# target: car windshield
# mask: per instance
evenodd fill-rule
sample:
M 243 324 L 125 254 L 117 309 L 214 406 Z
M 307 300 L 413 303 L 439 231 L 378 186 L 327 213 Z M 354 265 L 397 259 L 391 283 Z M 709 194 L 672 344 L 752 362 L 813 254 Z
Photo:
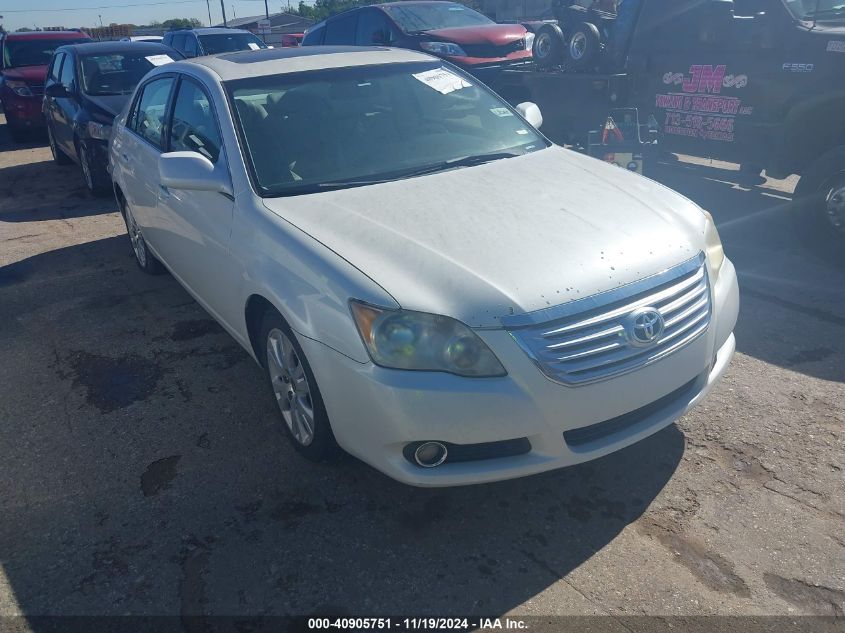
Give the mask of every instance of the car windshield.
M 446 28 L 459 27 L 470 27 L 491 24 L 495 23 L 482 14 L 472 9 L 456 3 L 446 2 L 420 4 L 406 3 L 391 5 L 383 7 L 404 31 L 409 33 Z
M 54 50 L 60 46 L 68 44 L 77 44 L 92 41 L 87 38 L 59 39 L 42 38 L 22 40 L 13 40 L 5 39 L 3 47 L 3 67 L 8 68 L 31 66 L 40 66 L 49 64 Z
M 208 55 L 246 50 L 254 50 L 268 48 L 258 37 L 250 33 L 221 33 L 217 34 L 200 35 L 199 38 L 204 53 Z
M 176 61 L 174 57 L 165 52 L 153 52 L 147 51 L 142 53 L 113 53 L 85 56 L 81 58 L 82 80 L 82 88 L 85 93 L 92 96 L 119 95 L 131 93 L 143 77 L 155 66 L 170 61 Z
M 824 21 L 832 20 L 839 21 L 845 20 L 845 2 L 842 0 L 787 0 L 787 5 L 792 13 L 797 19 L 809 21 L 815 20 Z
M 241 79 L 227 83 L 254 180 L 261 195 L 270 197 L 301 194 L 379 183 L 516 156 L 545 148 L 548 143 L 494 93 L 473 79 L 443 66 L 438 61 L 357 67 Z

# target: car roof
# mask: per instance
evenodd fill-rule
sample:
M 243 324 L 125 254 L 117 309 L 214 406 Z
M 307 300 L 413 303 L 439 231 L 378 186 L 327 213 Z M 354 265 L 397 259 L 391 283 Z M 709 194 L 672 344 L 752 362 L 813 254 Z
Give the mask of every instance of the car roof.
M 70 39 L 81 38 L 90 39 L 89 35 L 83 31 L 79 30 L 73 30 L 71 31 L 36 31 L 20 32 L 4 33 L 3 38 L 11 40 L 24 39 Z
M 175 52 L 172 48 L 157 42 L 119 41 L 104 41 L 102 42 L 94 42 L 75 44 L 67 44 L 62 46 L 57 50 L 69 50 L 79 55 L 133 52 L 142 52 L 159 53 L 163 52 L 170 53 Z
M 310 46 L 243 51 L 196 58 L 180 63 L 204 66 L 213 71 L 225 82 L 242 78 L 345 67 L 410 62 L 441 61 L 437 58 L 423 53 L 405 49 L 382 47 L 336 46 Z
M 220 34 L 243 33 L 252 33 L 249 31 L 244 29 L 240 29 L 224 27 L 200 27 L 198 28 L 191 28 L 175 29 L 167 32 L 167 34 L 174 34 L 192 32 L 198 34 Z

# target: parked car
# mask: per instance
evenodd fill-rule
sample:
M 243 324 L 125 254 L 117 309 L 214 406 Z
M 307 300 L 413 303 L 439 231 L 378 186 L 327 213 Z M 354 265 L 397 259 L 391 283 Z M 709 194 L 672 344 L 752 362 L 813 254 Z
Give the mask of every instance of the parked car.
M 189 58 L 207 55 L 245 50 L 255 50 L 268 48 L 266 44 L 254 34 L 245 30 L 225 28 L 211 27 L 210 28 L 178 29 L 167 32 L 163 37 L 163 44 L 173 47 L 185 57 Z
M 288 33 L 286 34 L 282 34 L 281 39 L 281 47 L 296 47 L 301 45 L 304 37 L 304 33 Z
M 59 164 L 79 163 L 86 185 L 93 194 L 107 194 L 112 191 L 111 180 L 107 172 L 108 158 L 107 148 L 114 118 L 123 108 L 141 79 L 153 68 L 183 58 L 178 52 L 162 44 L 137 42 L 108 41 L 102 42 L 60 46 L 55 52 L 49 66 L 43 102 L 43 109 L 51 152 L 55 162 Z
M 146 42 L 157 43 L 161 43 L 163 40 L 163 36 L 149 35 L 142 35 L 138 36 L 129 36 L 121 38 L 120 41 Z
M 63 44 L 87 42 L 91 41 L 87 34 L 79 30 L 72 31 L 49 31 L 8 33 L 0 35 L 0 99 L 8 128 L 13 139 L 17 141 L 22 140 L 27 130 L 43 129 L 44 123 L 41 105 L 48 64 L 55 49 Z
M 536 130 L 542 115 L 532 103 L 513 108 L 476 79 L 438 58 L 404 49 L 314 47 L 236 53 L 179 62 L 151 71 L 115 123 L 110 155 L 115 190 L 139 267 L 151 274 L 167 269 L 262 366 L 293 446 L 309 459 L 324 459 L 342 448 L 399 481 L 421 486 L 468 484 L 528 475 L 600 457 L 657 432 L 700 401 L 724 372 L 734 352 L 738 297 L 735 269 L 725 256 L 711 217 L 687 199 L 650 180 L 551 144 Z
M 531 61 L 534 34 L 519 24 L 497 24 L 477 11 L 455 2 L 405 0 L 352 9 L 334 16 L 308 29 L 303 40 L 303 46 L 316 45 L 385 45 L 424 51 L 445 59 L 484 80 L 491 81 L 503 68 Z

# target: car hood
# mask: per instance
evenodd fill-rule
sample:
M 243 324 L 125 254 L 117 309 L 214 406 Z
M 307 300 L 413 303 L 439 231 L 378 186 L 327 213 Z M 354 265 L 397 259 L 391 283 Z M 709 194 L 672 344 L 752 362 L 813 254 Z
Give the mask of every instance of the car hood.
M 117 115 L 123 108 L 126 103 L 132 96 L 131 93 L 124 95 L 103 95 L 101 96 L 87 95 L 85 97 L 89 103 L 93 104 L 96 108 L 113 117 Z
M 501 316 L 530 312 L 609 290 L 664 270 L 694 256 L 704 249 L 704 215 L 692 202 L 658 184 L 614 166 L 556 147 L 479 166 L 382 184 L 301 196 L 264 199 L 265 206 L 343 257 L 385 289 L 404 308 L 449 315 L 475 327 L 499 327 Z
M 498 46 L 505 45 L 516 40 L 524 38 L 527 31 L 521 24 L 490 24 L 470 27 L 459 27 L 436 29 L 425 31 L 425 35 L 432 36 L 442 40 L 462 44 L 490 44 Z
M 29 84 L 44 84 L 47 74 L 47 65 L 39 66 L 27 66 L 2 69 L 2 75 L 8 79 L 21 80 Z

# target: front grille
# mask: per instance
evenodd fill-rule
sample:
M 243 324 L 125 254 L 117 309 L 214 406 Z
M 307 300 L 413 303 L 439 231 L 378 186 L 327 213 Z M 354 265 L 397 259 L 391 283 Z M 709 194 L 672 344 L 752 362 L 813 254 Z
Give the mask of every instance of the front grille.
M 657 275 L 611 291 L 531 314 L 503 318 L 503 323 L 517 342 L 547 377 L 556 382 L 574 386 L 611 378 L 657 361 L 681 349 L 706 331 L 711 320 L 711 303 L 708 277 L 703 254 Z M 647 308 L 651 308 L 660 313 L 664 326 L 662 333 L 649 343 L 638 341 L 632 333 L 632 318 Z
M 499 46 L 488 44 L 465 44 L 460 45 L 469 57 L 484 58 L 494 58 L 505 57 L 514 52 L 525 50 L 525 43 L 524 39 L 518 39 L 505 45 Z

